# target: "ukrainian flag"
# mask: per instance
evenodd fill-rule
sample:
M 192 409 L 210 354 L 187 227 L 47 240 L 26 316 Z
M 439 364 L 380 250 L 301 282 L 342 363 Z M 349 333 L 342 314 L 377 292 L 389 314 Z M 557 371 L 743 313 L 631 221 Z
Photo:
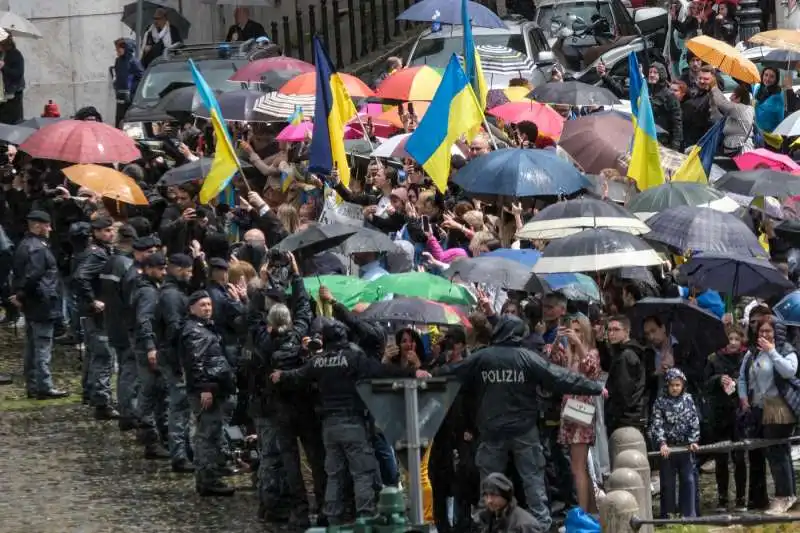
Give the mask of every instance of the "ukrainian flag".
M 406 144 L 406 150 L 417 162 L 421 164 L 436 186 L 441 192 L 445 192 L 450 172 L 451 148 L 457 139 L 483 122 L 483 112 L 468 79 L 455 54 L 453 54 L 431 103 L 417 128 L 411 135 Z
M 356 110 L 343 82 L 335 70 L 331 60 L 318 37 L 314 35 L 313 42 L 317 79 L 314 122 L 310 151 L 309 172 L 330 176 L 334 167 L 338 169 L 340 179 L 345 186 L 349 185 L 350 175 L 348 160 L 344 145 L 344 131 L 346 123 L 356 115 Z
M 629 58 L 630 98 L 633 116 L 634 134 L 633 146 L 628 171 L 628 176 L 636 181 L 638 188 L 642 191 L 660 185 L 664 183 L 664 175 L 660 161 L 656 129 L 647 85 L 641 73 L 636 55 L 631 51 Z
M 230 134 L 226 126 L 218 103 L 212 90 L 197 68 L 193 60 L 189 59 L 190 68 L 198 95 L 209 112 L 216 141 L 216 148 L 211 168 L 204 181 L 200 193 L 200 204 L 206 204 L 219 194 L 227 187 L 240 165 L 234 149 Z
M 677 181 L 701 183 L 707 184 L 713 162 L 714 157 L 717 151 L 719 144 L 723 138 L 723 131 L 725 120 L 724 117 L 708 130 L 692 149 L 688 157 L 675 172 L 670 181 Z
M 480 57 L 475 48 L 471 25 L 468 10 L 468 0 L 462 0 L 461 5 L 464 57 L 466 74 L 478 99 L 481 110 L 485 109 L 488 88 L 483 73 Z
M 305 119 L 302 108 L 301 106 L 296 106 L 294 111 L 288 119 L 289 124 L 293 126 L 297 126 L 301 124 Z

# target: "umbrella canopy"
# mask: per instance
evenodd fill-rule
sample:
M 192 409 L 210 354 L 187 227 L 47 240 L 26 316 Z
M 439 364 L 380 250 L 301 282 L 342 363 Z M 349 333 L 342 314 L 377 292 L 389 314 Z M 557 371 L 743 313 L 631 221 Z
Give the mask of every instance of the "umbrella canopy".
M 787 295 L 777 304 L 773 308 L 773 312 L 788 325 L 793 326 L 800 326 L 800 290 L 797 290 Z
M 578 106 L 612 105 L 621 104 L 620 100 L 609 90 L 601 87 L 575 81 L 565 81 L 567 82 L 548 83 L 541 85 L 529 93 L 528 97 L 542 103 Z
M 353 276 L 335 275 L 322 275 L 303 278 L 304 285 L 307 291 L 311 296 L 316 298 L 319 293 L 320 286 L 325 286 L 330 290 L 335 299 L 349 309 L 352 309 L 356 304 L 364 302 L 374 302 L 380 300 L 376 291 L 369 288 L 369 282 Z
M 94 121 L 63 120 L 41 128 L 20 145 L 21 150 L 36 158 L 54 160 L 82 164 L 127 163 L 141 158 L 141 153 L 133 140 L 120 130 L 106 124 Z
M 691 285 L 705 289 L 713 289 L 734 298 L 741 296 L 750 296 L 762 298 L 766 298 L 783 293 L 794 288 L 792 283 L 766 259 L 750 258 L 716 254 L 699 254 L 691 257 L 689 261 L 680 266 L 680 272 L 687 277 Z
M 375 96 L 382 99 L 404 101 L 431 101 L 442 79 L 441 73 L 426 65 L 421 66 L 404 68 L 394 72 L 382 81 L 375 91 Z
M 276 92 L 271 92 L 261 96 L 256 102 L 253 109 L 258 112 L 280 120 L 286 120 L 293 115 L 298 108 L 302 110 L 304 115 L 310 117 L 314 117 L 316 96 L 312 95 L 287 95 Z
M 157 9 L 162 9 L 166 10 L 168 23 L 178 30 L 182 39 L 187 39 L 191 23 L 185 18 L 175 9 L 161 2 L 152 0 L 146 0 L 142 2 L 143 10 L 143 15 L 146 30 Z M 123 6 L 123 11 L 121 21 L 133 31 L 137 31 L 137 7 L 139 2 L 134 1 Z
M 197 100 L 199 106 L 199 99 L 196 98 L 196 88 L 193 86 L 185 86 L 171 89 L 165 93 L 161 93 L 161 97 L 156 105 L 152 108 L 152 112 L 159 112 L 167 114 L 177 118 L 185 118 L 191 115 Z M 215 96 L 219 96 L 221 93 L 217 91 Z
M 220 94 L 217 99 L 224 120 L 232 121 L 253 122 L 270 122 L 274 121 L 274 117 L 263 113 L 255 109 L 256 103 L 263 97 L 263 93 L 251 90 L 237 90 Z M 193 113 L 198 116 L 205 118 L 210 118 L 209 110 L 203 105 L 202 101 L 198 100 L 193 109 Z
M 775 226 L 774 230 L 777 237 L 785 241 L 794 247 L 800 247 L 800 220 L 785 220 Z
M 718 40 L 706 35 L 700 35 L 685 42 L 688 49 L 705 62 L 736 79 L 748 83 L 754 84 L 760 82 L 760 72 L 754 63 L 742 55 L 737 49 L 723 41 Z
M 773 49 L 764 54 L 759 62 L 762 67 L 771 67 L 780 70 L 785 70 L 789 64 L 793 64 L 800 61 L 800 53 L 785 50 Z M 800 135 L 800 133 L 786 134 L 788 133 L 778 132 L 777 129 L 772 132 L 783 135 Z
M 800 35 L 795 29 L 779 29 L 761 32 L 753 36 L 749 40 L 750 43 L 757 44 L 794 52 L 800 53 Z
M 0 11 L 0 28 L 4 29 L 12 36 L 16 38 L 26 38 L 24 37 L 39 39 L 43 37 L 41 33 L 35 25 L 28 20 L 10 11 Z
M 524 53 L 502 45 L 486 44 L 481 44 L 476 47 L 476 51 L 479 53 L 484 76 L 486 80 L 491 80 L 492 75 L 497 75 L 505 77 L 531 78 L 534 70 L 536 66 L 534 61 Z
M 35 118 L 28 119 L 16 125 L 20 126 L 33 129 L 38 130 L 44 127 L 67 119 L 64 117 L 33 117 Z
M 286 252 L 290 252 L 299 251 L 306 255 L 312 255 L 338 246 L 358 231 L 358 228 L 350 225 L 339 223 L 334 223 L 325 225 L 315 224 L 299 232 L 289 235 L 277 244 L 276 247 L 279 251 Z
M 533 267 L 533 272 L 540 274 L 566 272 L 591 272 L 607 270 L 629 266 L 649 266 L 661 264 L 662 260 L 652 247 L 643 240 L 631 234 L 604 228 L 592 228 L 570 236 L 551 241 L 545 248 L 541 257 Z
M 509 102 L 529 102 L 534 101 L 526 96 L 531 92 L 527 87 L 508 87 L 507 88 L 497 89 L 489 89 L 487 93 L 486 110 L 490 109 Z
M 524 121 L 529 121 L 535 123 L 539 129 L 539 134 L 554 139 L 559 139 L 565 126 L 565 119 L 550 106 L 531 101 L 532 102 L 511 102 L 495 107 L 488 111 L 489 114 L 503 120 L 504 122 L 514 124 Z
M 442 0 L 423 0 L 414 4 L 397 16 L 395 20 L 402 20 L 431 23 L 436 22 L 451 25 L 462 25 L 461 2 L 457 2 Z M 476 2 L 467 1 L 467 9 L 471 24 L 475 27 L 498 28 L 506 29 L 505 25 L 498 15 L 488 8 Z
M 412 133 L 395 135 L 382 142 L 371 154 L 372 157 L 390 158 L 396 158 L 400 159 L 407 158 L 411 158 L 411 156 L 406 150 L 406 144 Z M 450 149 L 452 155 L 465 156 L 455 144 Z
M 377 119 L 388 123 L 398 128 L 405 128 L 405 125 L 396 106 L 394 106 L 390 109 L 385 111 L 376 116 Z M 414 101 L 413 103 L 414 113 L 420 121 L 425 114 L 431 102 L 421 101 Z
M 297 76 L 286 83 L 279 90 L 280 93 L 286 95 L 316 95 L 316 72 L 308 72 Z M 339 72 L 337 74 L 344 84 L 348 94 L 352 98 L 363 98 L 375 96 L 374 92 L 362 81 L 355 76 Z
M 497 150 L 478 158 L 472 160 L 455 174 L 453 181 L 469 194 L 494 197 L 503 196 L 511 198 L 542 196 L 559 196 L 572 194 L 579 190 L 592 188 L 592 184 L 574 166 L 558 157 L 554 152 L 545 150 L 509 148 Z
M 290 80 L 300 74 L 314 71 L 314 65 L 301 60 L 285 56 L 278 56 L 256 60 L 246 64 L 237 70 L 228 80 L 232 82 L 259 82 L 272 88 L 272 90 L 276 90 Z
M 647 267 L 623 267 L 614 272 L 619 279 L 635 281 L 638 281 L 657 289 L 659 285 L 652 273 Z
M 369 287 L 384 296 L 390 294 L 412 297 L 416 297 L 443 303 L 466 306 L 474 305 L 476 301 L 475 296 L 463 286 L 452 282 L 446 278 L 425 272 L 409 272 L 382 276 L 369 283 Z
M 697 206 L 708 207 L 722 212 L 729 213 L 736 211 L 739 207 L 735 201 L 729 198 L 722 192 L 703 184 L 684 182 L 669 182 L 660 186 L 648 189 L 640 193 L 627 203 L 627 209 L 643 220 L 647 220 L 654 215 L 670 208 L 681 206 Z
M 133 179 L 118 171 L 108 167 L 91 164 L 81 164 L 64 168 L 63 172 L 69 180 L 78 185 L 86 188 L 103 197 L 134 205 L 148 205 L 149 203 L 140 187 Z
M 598 228 L 603 227 L 638 235 L 650 232 L 650 228 L 624 208 L 608 201 L 589 198 L 579 198 L 570 200 L 558 202 L 541 210 L 517 232 L 516 237 L 525 240 L 548 239 L 557 239 L 580 232 L 587 228 Z
M 773 133 L 787 137 L 797 136 L 800 135 L 800 111 L 796 111 L 784 119 L 773 131 Z M 785 68 L 786 64 L 785 62 L 783 68 Z
M 571 155 L 581 166 L 586 172 L 596 174 L 607 168 L 615 168 L 620 155 L 625 154 L 630 149 L 633 132 L 633 125 L 630 119 L 619 113 L 611 112 L 600 112 L 566 121 L 558 144 Z
M 634 333 L 638 336 L 643 330 L 644 321 L 650 317 L 657 317 L 667 328 L 668 334 L 672 335 L 682 344 L 693 347 L 698 356 L 706 356 L 726 346 L 728 341 L 724 325 L 717 316 L 681 298 L 655 298 L 649 297 L 641 300 L 632 308 Z
M 443 274 L 450 279 L 457 278 L 465 282 L 480 283 L 499 287 L 508 290 L 517 290 L 532 293 L 547 293 L 547 287 L 535 274 L 531 274 L 530 268 L 519 262 L 501 257 L 493 257 L 486 255 L 476 257 L 460 259 L 454 262 L 450 266 Z
M 792 172 L 800 170 L 800 165 L 787 155 L 778 153 L 763 148 L 759 148 L 754 150 L 743 153 L 733 158 L 740 170 L 748 170 L 763 169 L 765 166 L 771 170 L 782 172 Z
M 21 144 L 23 142 L 36 132 L 36 129 L 25 127 L 25 126 L 0 123 L 0 140 L 10 144 L 17 145 Z
M 194 161 L 175 166 L 162 175 L 157 184 L 163 186 L 168 186 L 177 185 L 197 180 L 202 180 L 207 175 L 211 168 L 214 159 L 210 157 L 202 157 Z M 248 161 L 242 159 L 241 164 L 244 169 L 253 168 Z
M 358 316 L 361 320 L 388 322 L 392 322 L 440 325 L 464 326 L 470 329 L 471 325 L 466 316 L 454 306 L 418 298 L 396 297 L 391 300 L 380 301 L 372 304 Z
M 785 197 L 800 194 L 800 176 L 768 169 L 761 168 L 756 170 L 746 171 L 735 171 L 727 172 L 713 184 L 717 188 L 741 195 L 751 196 L 770 196 Z
M 625 205 L 629 200 L 636 196 L 637 193 L 635 185 L 620 181 L 612 180 L 595 175 L 587 174 L 586 177 L 594 186 L 590 193 L 599 198 L 605 198 L 621 205 Z
M 648 239 L 666 244 L 683 253 L 694 253 L 698 252 L 738 254 L 748 257 L 765 257 L 767 254 L 752 231 L 736 216 L 705 207 L 687 206 L 681 206 L 667 209 L 649 218 L 647 222 L 652 231 L 644 237 Z
M 301 142 L 309 138 L 313 132 L 313 123 L 310 121 L 304 121 L 297 125 L 289 124 L 281 130 L 275 140 L 283 142 Z M 363 134 L 350 126 L 345 126 L 344 131 L 344 139 L 357 139 L 363 137 Z
M 346 240 L 339 248 L 342 255 L 349 256 L 358 253 L 386 253 L 393 252 L 397 249 L 397 245 L 383 232 L 364 227 L 357 227 L 357 232 Z

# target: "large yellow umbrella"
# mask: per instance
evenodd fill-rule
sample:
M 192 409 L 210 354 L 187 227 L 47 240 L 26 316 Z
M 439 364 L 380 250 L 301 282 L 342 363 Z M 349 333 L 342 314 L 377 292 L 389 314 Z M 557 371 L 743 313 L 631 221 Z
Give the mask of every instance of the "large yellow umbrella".
M 112 168 L 91 164 L 80 164 L 68 167 L 63 170 L 68 179 L 79 186 L 84 187 L 101 196 L 134 205 L 148 205 L 149 203 L 140 187 L 128 176 Z
M 391 74 L 376 88 L 375 96 L 382 99 L 405 101 L 432 101 L 442 79 L 441 74 L 429 66 L 424 66 L 411 67 L 398 70 Z
M 800 53 L 800 34 L 797 30 L 781 29 L 775 29 L 758 33 L 750 38 L 749 42 L 780 49 Z
M 703 61 L 715 67 L 734 78 L 747 83 L 757 83 L 761 80 L 758 69 L 754 63 L 742 55 L 738 50 L 726 43 L 708 36 L 703 35 L 691 39 L 686 42 L 686 46 L 692 53 Z

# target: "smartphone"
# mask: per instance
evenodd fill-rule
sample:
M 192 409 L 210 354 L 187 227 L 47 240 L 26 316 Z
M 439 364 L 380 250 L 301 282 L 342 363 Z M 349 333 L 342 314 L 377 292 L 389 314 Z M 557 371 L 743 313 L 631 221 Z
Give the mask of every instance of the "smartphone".
M 422 224 L 423 230 L 426 234 L 431 232 L 431 227 L 430 223 L 429 218 L 426 214 L 421 217 L 422 219 Z

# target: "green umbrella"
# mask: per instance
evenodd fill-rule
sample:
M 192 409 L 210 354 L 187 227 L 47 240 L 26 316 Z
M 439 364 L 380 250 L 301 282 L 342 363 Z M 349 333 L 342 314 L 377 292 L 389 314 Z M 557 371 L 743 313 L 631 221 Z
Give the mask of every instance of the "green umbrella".
M 410 297 L 416 297 L 448 304 L 470 306 L 476 303 L 475 297 L 464 287 L 454 283 L 443 277 L 423 272 L 409 272 L 383 276 L 369 283 L 369 287 L 381 296 L 392 294 Z
M 329 289 L 336 300 L 344 305 L 349 309 L 362 302 L 372 303 L 380 300 L 375 290 L 369 287 L 369 283 L 356 277 L 339 275 L 324 275 L 307 277 L 303 279 L 305 287 L 312 298 L 318 298 L 319 290 L 320 286 L 325 286 Z

